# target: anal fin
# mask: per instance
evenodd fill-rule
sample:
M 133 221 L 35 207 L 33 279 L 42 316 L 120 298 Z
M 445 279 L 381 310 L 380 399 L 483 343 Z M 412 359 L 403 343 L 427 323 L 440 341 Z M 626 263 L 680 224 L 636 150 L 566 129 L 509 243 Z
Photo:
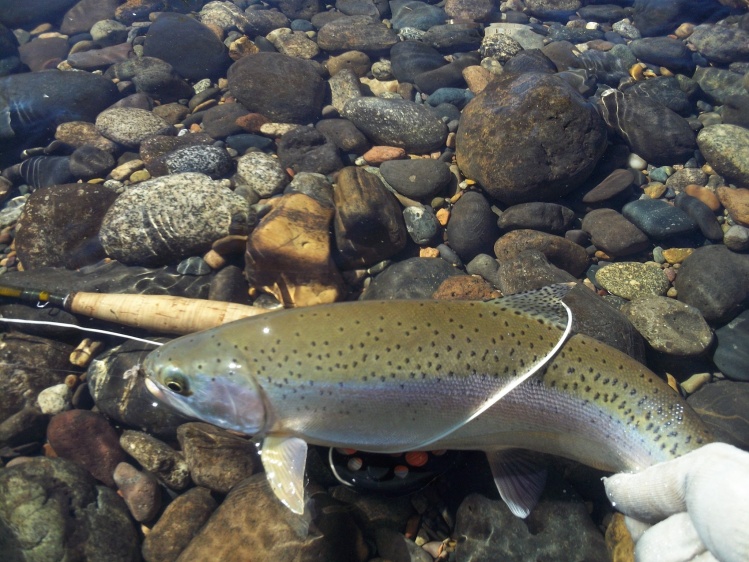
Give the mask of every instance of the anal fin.
M 537 465 L 532 459 L 528 452 L 520 449 L 512 449 L 508 450 L 487 452 L 487 456 L 495 482 L 501 497 L 514 515 L 525 519 L 537 503 L 545 485 L 547 473 L 546 469 Z
M 282 503 L 295 513 L 300 514 L 304 513 L 304 475 L 307 452 L 307 443 L 300 438 L 267 436 L 263 441 L 260 455 L 267 478 L 274 493 Z

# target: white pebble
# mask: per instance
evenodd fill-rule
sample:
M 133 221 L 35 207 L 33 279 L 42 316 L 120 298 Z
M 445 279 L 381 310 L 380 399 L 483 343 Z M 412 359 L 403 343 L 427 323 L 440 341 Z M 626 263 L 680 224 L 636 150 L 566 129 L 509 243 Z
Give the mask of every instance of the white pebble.
M 38 396 L 37 402 L 42 413 L 50 415 L 56 415 L 71 408 L 72 393 L 69 387 L 65 384 L 59 384 L 47 388 L 41 391 Z
M 644 170 L 647 166 L 647 162 L 636 154 L 632 153 L 629 157 L 628 164 L 629 167 L 636 170 Z

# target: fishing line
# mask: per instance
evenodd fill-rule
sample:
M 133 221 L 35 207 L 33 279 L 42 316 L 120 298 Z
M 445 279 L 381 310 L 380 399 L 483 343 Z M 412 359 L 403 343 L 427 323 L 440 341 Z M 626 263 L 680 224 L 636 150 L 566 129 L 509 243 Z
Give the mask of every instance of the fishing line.
M 0 316 L 0 322 L 4 322 L 22 324 L 41 325 L 71 328 L 86 332 L 96 333 L 128 339 L 152 345 L 159 346 L 163 345 L 163 343 L 143 338 L 121 334 L 116 332 L 105 330 L 82 327 L 74 324 L 45 321 L 41 321 L 17 319 L 11 319 Z

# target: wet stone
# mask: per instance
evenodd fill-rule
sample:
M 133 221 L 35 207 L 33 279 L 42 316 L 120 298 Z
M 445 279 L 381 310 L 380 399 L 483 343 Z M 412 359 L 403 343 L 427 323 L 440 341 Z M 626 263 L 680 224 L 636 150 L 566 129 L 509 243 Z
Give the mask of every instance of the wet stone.
M 532 202 L 511 206 L 504 210 L 498 220 L 498 225 L 501 230 L 506 231 L 521 229 L 531 229 L 558 235 L 562 235 L 568 230 L 575 218 L 574 212 L 567 207 L 553 203 Z
M 697 224 L 686 212 L 661 200 L 641 199 L 629 203 L 623 207 L 622 212 L 625 218 L 629 220 L 649 236 L 657 240 L 661 240 L 676 236 L 688 234 L 697 229 Z
M 408 159 L 406 160 L 393 160 L 382 163 L 379 168 L 383 178 L 398 192 L 407 197 L 422 201 L 427 201 L 443 191 L 451 181 L 452 176 L 447 165 L 441 161 L 429 159 Z
M 669 188 L 677 192 L 681 192 L 689 185 L 698 185 L 702 186 L 706 185 L 708 178 L 707 174 L 699 168 L 684 168 L 673 172 L 664 183 Z
M 684 211 L 696 222 L 698 227 L 703 235 L 710 240 L 719 241 L 723 239 L 723 232 L 719 224 L 713 211 L 704 203 L 700 200 L 685 193 L 681 193 L 676 196 L 674 202 L 676 207 Z
M 650 244 L 648 237 L 635 225 L 613 209 L 597 209 L 586 214 L 582 222 L 582 229 L 590 235 L 592 243 L 612 257 L 626 256 L 640 252 L 648 248 Z
M 480 192 L 470 191 L 464 193 L 453 206 L 446 231 L 450 248 L 455 251 L 463 261 L 468 262 L 479 254 L 490 253 L 493 246 L 499 235 L 499 230 L 496 223 L 496 217 L 486 199 Z
M 125 454 L 119 445 L 118 434 L 103 415 L 85 410 L 72 410 L 54 416 L 50 421 L 47 432 L 48 442 L 58 456 L 72 461 L 84 468 L 100 481 L 109 486 L 114 486 L 113 474 L 116 466 L 121 462 L 125 461 Z
M 362 296 L 362 300 L 421 298 L 430 298 L 433 293 L 446 278 L 453 275 L 460 275 L 462 272 L 440 258 L 410 258 L 399 262 L 393 263 L 373 279 Z
M 431 207 L 423 206 L 410 206 L 405 208 L 403 212 L 404 222 L 409 235 L 415 244 L 422 245 L 427 245 L 432 241 L 440 230 L 440 225 Z
M 283 135 L 277 144 L 278 161 L 284 169 L 291 169 L 296 173 L 303 172 L 329 174 L 341 169 L 343 165 L 336 144 L 316 129 L 307 127 L 300 127 Z
M 39 408 L 43 414 L 53 416 L 71 409 L 72 393 L 69 386 L 63 383 L 49 387 L 41 391 L 38 396 L 37 401 Z
M 650 345 L 654 349 L 665 354 L 677 356 L 691 356 L 700 355 L 706 352 L 712 342 L 712 331 L 700 313 L 696 308 L 666 297 L 656 296 L 645 296 L 633 300 L 622 307 L 622 311 Z
M 480 62 L 478 57 L 470 53 L 455 55 L 452 62 L 432 70 L 419 73 L 415 78 L 415 84 L 420 91 L 426 94 L 430 94 L 441 88 L 455 87 L 462 88 L 466 86 L 465 80 L 463 77 L 463 70 L 469 66 L 476 65 Z
M 740 225 L 732 225 L 725 233 L 723 237 L 723 244 L 728 248 L 736 252 L 742 252 L 749 249 L 749 229 Z
M 110 152 L 90 145 L 84 145 L 77 148 L 70 157 L 69 166 L 70 173 L 76 178 L 86 180 L 104 177 L 114 168 L 115 164 L 114 158 Z
M 677 0 L 664 4 L 658 0 L 639 0 L 634 9 L 634 24 L 644 36 L 665 35 L 671 33 L 681 24 L 686 21 L 694 23 L 700 23 L 709 17 L 716 17 L 715 11 L 721 7 L 713 0 Z
M 704 24 L 695 27 L 692 34 L 687 39 L 687 43 L 696 48 L 696 50 L 711 62 L 720 65 L 726 65 L 733 62 L 749 60 L 749 32 L 741 28 L 723 25 Z
M 701 130 L 697 137 L 697 143 L 704 157 L 716 172 L 742 185 L 749 184 L 749 130 L 736 125 L 719 124 L 708 126 Z
M 720 187 L 715 191 L 719 199 L 731 218 L 734 222 L 743 226 L 749 226 L 749 189 L 743 188 L 736 188 Z
M 699 415 L 713 434 L 716 440 L 726 442 L 745 449 L 749 446 L 749 420 L 746 415 L 749 410 L 749 389 L 746 384 L 737 384 L 732 381 L 723 380 L 707 384 L 695 393 L 688 397 L 688 403 Z
M 396 31 L 406 28 L 415 28 L 423 31 L 427 31 L 432 27 L 444 23 L 446 19 L 446 14 L 441 8 L 421 2 L 417 0 L 395 0 L 391 2 L 392 19 L 393 27 Z
M 241 156 L 237 161 L 237 175 L 240 180 L 240 185 L 245 185 L 254 191 L 261 197 L 269 197 L 282 191 L 289 181 L 289 177 L 277 159 L 266 153 L 255 151 Z
M 96 484 L 89 474 L 74 463 L 60 458 L 35 457 L 17 465 L 0 471 L 0 518 L 4 523 L 3 556 L 9 560 L 110 560 L 114 562 L 135 562 L 140 559 L 136 530 L 130 519 L 123 501 L 114 491 Z
M 133 518 L 139 522 L 146 522 L 153 519 L 161 506 L 161 495 L 158 483 L 152 475 L 146 472 L 140 471 L 126 462 L 119 463 L 114 472 L 114 480 Z
M 666 76 L 662 76 L 637 83 L 627 89 L 627 93 L 634 94 L 643 97 L 654 99 L 673 111 L 685 117 L 691 114 L 693 109 L 689 94 L 681 88 L 681 84 L 676 77 Z M 642 41 L 649 41 L 648 38 Z
M 209 135 L 214 139 L 222 139 L 230 135 L 237 134 L 245 131 L 241 125 L 242 119 L 247 117 L 249 112 L 241 103 L 226 103 L 209 108 L 202 113 L 201 126 L 204 132 Z
M 416 78 L 419 74 L 440 68 L 446 64 L 444 56 L 435 49 L 421 42 L 415 41 L 402 41 L 397 43 L 391 48 L 390 53 L 392 72 L 396 79 L 402 82 L 414 83 Z
M 667 276 L 659 267 L 635 262 L 621 262 L 601 267 L 596 273 L 595 278 L 597 283 L 611 293 L 631 301 L 640 296 L 662 296 L 666 294 L 670 284 Z
M 189 172 L 194 172 L 204 174 L 214 179 L 226 176 L 232 171 L 233 163 L 231 158 L 224 148 L 206 145 L 194 145 L 180 148 L 164 156 L 164 162 L 170 174 Z
M 643 62 L 659 66 L 665 67 L 674 72 L 680 72 L 685 74 L 689 74 L 695 69 L 695 64 L 692 59 L 691 52 L 685 45 L 683 41 L 668 37 L 651 37 L 653 38 L 636 39 L 628 45 L 636 57 Z
M 730 96 L 735 95 L 742 95 L 746 93 L 746 89 L 743 86 L 741 74 L 720 68 L 698 66 L 693 74 L 693 80 L 697 82 L 709 102 L 721 104 L 725 103 Z
M 353 123 L 347 119 L 324 119 L 319 121 L 315 124 L 315 128 L 331 140 L 344 153 L 362 154 L 368 150 L 371 145 L 361 131 L 359 131 Z
M 446 279 L 433 294 L 432 298 L 439 300 L 485 300 L 501 297 L 500 293 L 486 280 L 472 275 L 457 275 Z
M 730 322 L 716 330 L 717 345 L 713 357 L 715 364 L 730 380 L 749 381 L 749 311 L 744 311 Z
M 120 437 L 120 444 L 124 451 L 136 460 L 142 467 L 155 475 L 170 488 L 176 490 L 184 490 L 190 483 L 189 469 L 182 453 L 175 450 L 165 443 L 146 433 L 133 430 L 125 430 Z
M 59 184 L 65 184 L 74 182 L 75 178 L 72 173 L 70 167 L 71 160 L 69 156 L 33 156 L 23 161 L 18 168 L 19 174 L 25 183 L 35 188 L 47 187 Z
M 634 182 L 634 176 L 630 170 L 620 169 L 616 169 L 590 191 L 586 193 L 582 200 L 585 204 L 592 204 L 599 203 L 613 199 L 620 195 L 629 193 Z
M 398 42 L 395 32 L 387 27 L 379 21 L 368 16 L 355 15 L 336 19 L 325 24 L 318 30 L 317 41 L 319 47 L 323 50 L 334 54 L 354 50 L 363 52 L 370 56 L 387 53 L 391 47 Z
M 584 248 L 562 237 L 534 230 L 520 229 L 505 234 L 494 244 L 494 252 L 501 264 L 514 258 L 526 250 L 537 250 L 544 254 L 549 261 L 554 265 L 576 277 L 580 276 L 588 266 L 589 258 Z
M 173 126 L 149 111 L 142 109 L 127 107 L 117 107 L 105 111 L 99 114 L 96 119 L 96 128 L 101 135 L 128 148 L 137 148 L 146 137 L 153 135 L 167 135 L 173 133 Z

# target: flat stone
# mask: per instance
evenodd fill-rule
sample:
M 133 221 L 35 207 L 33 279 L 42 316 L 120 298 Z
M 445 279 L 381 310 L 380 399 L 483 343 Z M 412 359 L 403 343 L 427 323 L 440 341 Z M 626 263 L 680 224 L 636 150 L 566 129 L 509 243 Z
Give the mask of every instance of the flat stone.
M 128 148 L 137 148 L 148 137 L 154 135 L 168 135 L 174 133 L 173 126 L 151 112 L 142 109 L 127 107 L 116 107 L 104 111 L 96 117 L 96 129 L 103 136 Z
M 749 226 L 749 189 L 743 188 L 736 188 L 720 187 L 715 191 L 718 197 L 733 221 L 742 226 Z
M 642 199 L 626 204 L 622 210 L 623 216 L 634 224 L 649 236 L 657 240 L 661 240 L 676 236 L 688 234 L 697 229 L 697 224 L 686 212 L 661 200 L 647 199 Z
M 464 193 L 453 206 L 452 212 L 446 230 L 449 247 L 453 249 L 464 262 L 469 262 L 479 254 L 490 252 L 499 235 L 496 218 L 487 200 L 480 192 L 470 191 Z
M 718 368 L 730 379 L 741 381 L 749 381 L 749 311 L 744 311 L 729 323 L 716 330 L 715 334 L 718 342 L 713 356 L 713 360 Z
M 630 170 L 622 169 L 616 169 L 590 191 L 586 193 L 582 200 L 585 204 L 593 204 L 603 202 L 614 198 L 630 190 L 634 182 L 634 176 Z
M 726 380 L 721 380 L 705 385 L 695 393 L 688 397 L 687 402 L 698 414 L 708 427 L 716 440 L 732 444 L 743 449 L 749 448 L 749 420 L 746 415 L 749 410 L 749 390 L 748 385 Z
M 368 16 L 355 15 L 339 18 L 325 24 L 318 30 L 317 43 L 322 50 L 337 54 L 342 52 L 356 50 L 371 55 L 386 54 L 398 41 L 397 36 L 393 30 L 387 27 L 379 21 Z
M 727 65 L 733 62 L 749 60 L 749 32 L 740 27 L 733 27 L 725 25 L 703 24 L 695 27 L 692 33 L 687 39 L 687 43 L 692 46 L 710 62 L 720 65 Z
M 697 224 L 703 235 L 710 240 L 719 241 L 723 239 L 723 232 L 713 211 L 704 203 L 700 199 L 691 196 L 684 192 L 677 195 L 674 201 L 676 207 L 681 209 L 687 213 Z
M 505 231 L 521 229 L 531 229 L 558 235 L 562 235 L 571 225 L 575 218 L 574 212 L 567 207 L 553 203 L 532 202 L 511 206 L 504 210 L 497 221 L 499 228 Z
M 374 278 L 361 297 L 364 300 L 419 298 L 430 298 L 440 285 L 447 277 L 463 273 L 441 258 L 422 258 L 416 257 L 394 263 Z
M 582 222 L 582 230 L 590 234 L 592 243 L 598 248 L 606 252 L 609 256 L 616 257 L 626 256 L 640 252 L 648 248 L 650 244 L 648 237 L 635 225 L 613 209 L 598 209 L 587 213 Z
M 595 277 L 597 283 L 611 293 L 629 300 L 633 300 L 639 297 L 650 296 L 662 296 L 666 294 L 670 284 L 667 276 L 659 267 L 635 262 L 619 262 L 602 267 L 596 272 Z
M 735 125 L 719 124 L 708 126 L 702 129 L 697 136 L 697 143 L 703 155 L 707 161 L 716 172 L 736 182 L 741 186 L 749 185 L 749 129 Z
M 698 310 L 695 308 L 670 298 L 659 296 L 644 296 L 635 299 L 624 305 L 621 310 L 654 350 L 670 355 L 679 356 L 694 356 L 703 354 L 709 348 L 713 338 L 712 331 Z
M 588 266 L 589 258 L 584 248 L 564 238 L 550 234 L 528 229 L 519 229 L 505 234 L 494 244 L 494 251 L 501 264 L 516 257 L 524 251 L 533 249 L 542 252 L 552 264 L 568 272 L 578 278 Z

